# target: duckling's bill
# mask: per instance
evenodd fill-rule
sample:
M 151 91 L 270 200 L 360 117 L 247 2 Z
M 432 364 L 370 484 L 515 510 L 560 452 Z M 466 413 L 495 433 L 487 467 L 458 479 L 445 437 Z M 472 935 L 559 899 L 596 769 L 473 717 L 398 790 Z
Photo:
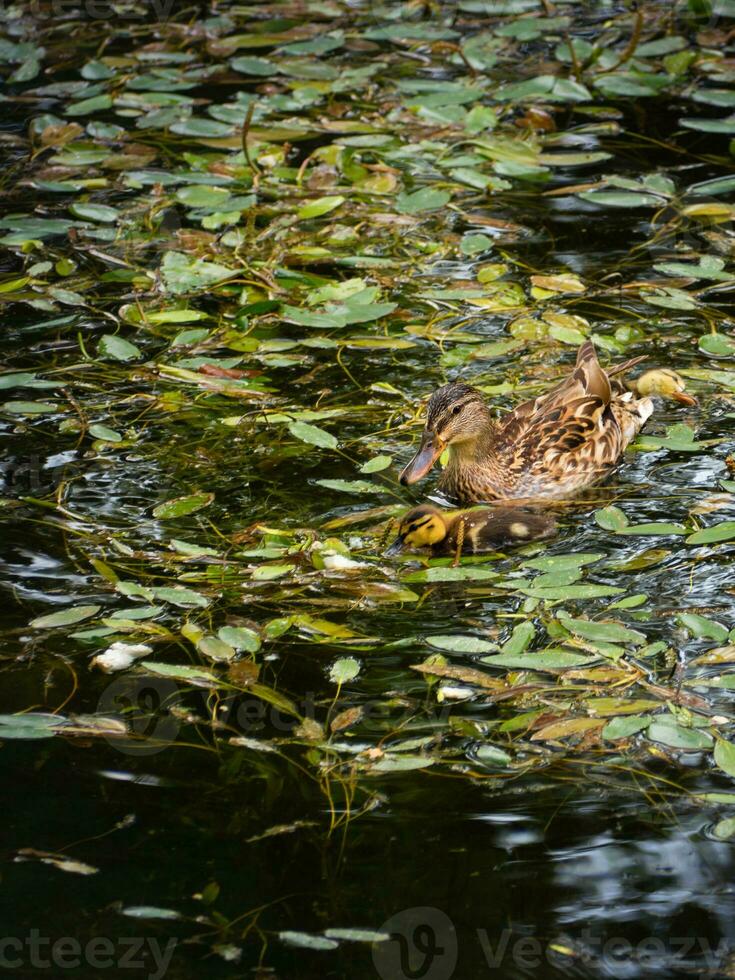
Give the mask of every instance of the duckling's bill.
M 404 547 L 405 542 L 405 538 L 403 535 L 399 534 L 393 542 L 389 546 L 384 553 L 386 557 L 393 557 L 401 553 Z
M 671 392 L 671 398 L 676 401 L 684 405 L 691 407 L 697 406 L 698 402 L 696 398 L 685 391 L 680 391 Z

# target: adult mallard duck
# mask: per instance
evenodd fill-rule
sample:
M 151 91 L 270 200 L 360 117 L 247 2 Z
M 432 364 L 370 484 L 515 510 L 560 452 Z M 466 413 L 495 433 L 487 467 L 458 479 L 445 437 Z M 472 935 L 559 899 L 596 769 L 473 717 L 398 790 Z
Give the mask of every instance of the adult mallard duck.
M 398 554 L 404 548 L 430 548 L 432 555 L 454 555 L 457 561 L 461 554 L 473 554 L 495 550 L 499 545 L 507 543 L 521 543 L 546 537 L 554 533 L 556 526 L 555 520 L 550 516 L 516 508 L 478 508 L 470 510 L 443 511 L 433 505 L 425 504 L 411 509 L 400 520 L 397 537 L 387 550 L 386 555 L 390 556 Z
M 667 387 L 681 391 L 684 382 L 671 371 L 648 372 L 650 384 L 644 393 L 626 388 L 618 377 L 645 358 L 638 357 L 604 370 L 599 364 L 593 343 L 587 341 L 580 347 L 573 372 L 548 393 L 521 405 L 496 421 L 479 390 L 465 383 L 449 383 L 435 391 L 428 402 L 426 424 L 417 453 L 401 473 L 400 482 L 407 486 L 423 478 L 446 448 L 450 453 L 438 485 L 442 491 L 462 504 L 511 499 L 550 499 L 567 497 L 604 477 L 615 465 L 653 411 L 652 394 L 672 395 Z

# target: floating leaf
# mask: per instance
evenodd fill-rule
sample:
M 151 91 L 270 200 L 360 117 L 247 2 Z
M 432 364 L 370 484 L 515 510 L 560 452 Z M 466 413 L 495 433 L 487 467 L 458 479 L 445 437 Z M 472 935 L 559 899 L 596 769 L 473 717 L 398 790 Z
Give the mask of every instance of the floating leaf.
M 524 653 L 520 655 L 502 653 L 482 658 L 483 663 L 493 666 L 530 670 L 553 671 L 586 665 L 600 658 L 593 656 L 573 653 L 561 650 L 550 651 L 535 653 Z
M 635 715 L 627 716 L 615 717 L 604 726 L 601 733 L 603 738 L 612 741 L 629 737 L 642 731 L 647 728 L 651 720 L 649 716 L 642 716 Z
M 207 288 L 229 279 L 238 274 L 238 270 L 234 270 L 219 264 L 191 257 L 183 253 L 175 252 L 168 252 L 164 255 L 161 271 L 163 282 L 167 292 L 176 295 Z
M 150 661 L 143 661 L 138 665 L 148 672 L 173 679 L 197 684 L 214 685 L 218 683 L 217 677 L 207 670 L 190 666 L 161 663 Z
M 360 662 L 353 658 L 348 657 L 338 659 L 331 667 L 329 673 L 330 680 L 336 684 L 341 685 L 352 680 L 359 674 L 360 668 Z
M 731 338 L 724 335 L 715 333 L 716 334 L 708 334 L 700 338 L 699 343 L 699 349 L 710 356 L 715 357 L 735 357 L 735 341 Z
M 551 601 L 606 597 L 620 594 L 625 590 L 615 587 L 592 584 L 583 584 L 581 585 L 570 585 L 558 588 L 528 587 L 523 587 L 518 590 L 526 595 Z
M 380 472 L 386 469 L 392 464 L 393 460 L 391 456 L 385 455 L 379 455 L 363 464 L 360 468 L 361 473 L 369 474 L 375 472 Z
M 33 619 L 29 624 L 30 627 L 36 629 L 45 629 L 71 625 L 75 624 L 98 614 L 101 608 L 99 605 L 83 605 L 66 609 L 58 612 L 45 615 Z
M 714 754 L 714 760 L 716 765 L 723 771 L 735 779 L 735 746 L 732 742 L 719 738 L 715 741 Z
M 718 821 L 712 829 L 713 836 L 720 840 L 728 840 L 735 836 L 735 817 L 729 817 Z
M 314 935 L 296 931 L 285 930 L 278 933 L 280 939 L 284 942 L 289 945 L 316 951 L 329 951 L 338 948 L 338 943 L 334 939 L 330 939 L 320 935 Z
M 437 635 L 435 636 L 427 637 L 427 643 L 431 646 L 436 648 L 454 653 L 477 654 L 482 653 L 486 653 L 497 648 L 496 644 L 471 636 L 447 635 Z
M 532 642 L 535 636 L 535 628 L 532 622 L 519 623 L 514 627 L 510 639 L 505 642 L 500 650 L 502 654 L 508 656 L 518 656 L 524 653 Z
M 29 712 L 24 714 L 0 714 L 0 741 L 5 739 L 34 740 L 53 737 L 65 725 L 65 720 L 57 715 Z
M 677 622 L 697 638 L 709 638 L 721 643 L 728 639 L 729 631 L 726 627 L 719 623 L 696 614 L 688 613 L 681 613 L 677 618 Z
M 114 443 L 121 442 L 123 438 L 120 433 L 100 423 L 95 423 L 89 426 L 89 434 L 97 439 Z
M 256 631 L 246 627 L 223 627 L 218 630 L 217 635 L 219 639 L 237 650 L 253 653 L 257 652 L 261 645 L 261 640 L 259 635 Z
M 226 662 L 234 658 L 235 654 L 235 649 L 228 643 L 218 636 L 209 635 L 205 635 L 196 640 L 196 648 L 202 655 L 211 660 L 217 662 Z
M 294 572 L 294 566 L 290 564 L 267 564 L 254 569 L 252 573 L 252 579 L 256 581 L 267 581 L 277 579 Z
M 587 718 L 570 718 L 562 721 L 552 723 L 535 732 L 531 737 L 531 741 L 556 740 L 576 735 L 582 735 L 590 731 L 602 728 L 605 724 L 602 720 Z
M 389 941 L 392 937 L 388 933 L 375 931 L 366 929 L 346 928 L 330 928 L 325 930 L 324 935 L 328 938 L 343 941 L 373 943 Z
M 297 217 L 301 220 L 307 220 L 322 216 L 334 210 L 344 203 L 345 197 L 338 195 L 319 198 L 304 205 L 297 211 Z
M 338 441 L 335 436 L 321 428 L 304 422 L 296 421 L 290 423 L 288 427 L 290 433 L 298 439 L 306 443 L 323 448 L 336 449 L 338 446 Z
M 628 519 L 624 513 L 620 508 L 611 505 L 602 509 L 595 511 L 595 519 L 599 526 L 605 530 L 616 532 L 620 532 L 626 529 L 629 523 Z
M 98 349 L 100 356 L 124 362 L 141 357 L 141 351 L 136 345 L 117 335 L 104 335 L 99 339 Z
M 106 205 L 75 203 L 70 206 L 70 210 L 76 217 L 97 222 L 106 223 L 116 222 L 119 218 L 119 213 L 116 209 Z
M 133 918 L 172 920 L 181 919 L 181 914 L 174 910 L 152 906 L 131 906 L 120 909 L 120 914 Z
M 574 634 L 593 641 L 628 644 L 635 646 L 639 646 L 646 642 L 645 634 L 627 628 L 617 623 L 593 621 L 579 619 L 563 618 L 559 620 L 564 627 Z
M 654 720 L 649 726 L 647 732 L 648 737 L 653 741 L 659 742 L 672 748 L 690 750 L 699 750 L 711 748 L 713 741 L 712 736 L 698 729 L 686 728 L 673 722 Z
M 586 201 L 603 206 L 626 208 L 661 207 L 663 199 L 655 195 L 643 193 L 624 191 L 601 191 L 581 191 L 578 196 Z
M 480 746 L 471 754 L 474 761 L 479 762 L 486 766 L 495 767 L 507 767 L 512 761 L 511 755 L 495 745 L 486 744 Z
M 153 512 L 154 517 L 161 520 L 166 520 L 189 515 L 209 506 L 214 500 L 214 493 L 197 493 L 188 496 L 170 499 L 154 507 Z
M 396 209 L 403 214 L 415 214 L 425 211 L 437 210 L 446 206 L 451 198 L 450 192 L 432 187 L 426 187 L 411 193 L 402 192 L 396 198 Z
M 630 536 L 655 536 L 682 535 L 686 533 L 685 527 L 679 524 L 660 522 L 647 523 L 649 524 L 630 525 L 620 529 L 618 533 Z
M 403 577 L 403 582 L 450 582 L 473 581 L 486 581 L 499 578 L 498 574 L 489 569 L 470 565 L 460 567 L 438 566 L 411 573 Z
M 427 756 L 420 756 L 404 754 L 396 754 L 390 755 L 386 754 L 385 756 L 371 766 L 371 770 L 384 773 L 395 772 L 403 772 L 416 770 L 426 768 L 434 764 L 434 759 Z
M 314 481 L 318 485 L 334 490 L 353 494 L 372 493 L 379 492 L 382 488 L 378 485 L 369 483 L 365 481 L 357 480 L 350 481 L 341 479 L 323 479 Z
M 204 596 L 190 589 L 180 586 L 172 587 L 156 587 L 151 590 L 152 594 L 157 598 L 163 601 L 182 608 L 203 608 L 209 605 L 209 600 Z
M 735 538 L 735 521 L 726 521 L 695 532 L 686 538 L 686 543 L 691 545 L 708 544 L 731 540 Z
M 2 404 L 2 409 L 6 412 L 13 414 L 26 415 L 54 414 L 60 410 L 58 405 L 51 403 L 27 401 L 7 401 Z
M 681 423 L 667 428 L 666 438 L 644 436 L 639 438 L 638 442 L 642 447 L 658 449 L 663 448 L 681 452 L 694 452 L 706 447 L 706 443 L 696 441 L 694 429 L 685 424 Z
M 691 185 L 686 189 L 686 193 L 695 196 L 707 196 L 728 193 L 735 190 L 735 177 L 729 176 L 724 177 L 720 177 L 697 183 Z M 735 108 L 735 90 L 722 90 L 726 93 L 731 105 Z M 707 90 L 710 95 L 718 90 Z

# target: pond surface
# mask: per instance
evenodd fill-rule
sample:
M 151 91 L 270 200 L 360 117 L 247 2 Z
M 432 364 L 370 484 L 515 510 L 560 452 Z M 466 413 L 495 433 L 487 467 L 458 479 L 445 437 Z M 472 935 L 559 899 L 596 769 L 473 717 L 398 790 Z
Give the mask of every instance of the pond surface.
M 587 3 L 471 0 L 444 4 L 323 2 L 168 4 L 139 1 L 60 10 L 61 3 L 5 6 L 0 51 L 4 75 L 0 372 L 0 587 L 3 597 L 0 759 L 5 789 L 2 966 L 21 976 L 275 977 L 400 978 L 732 976 L 735 962 L 735 688 L 733 255 L 735 3 Z M 436 473 L 407 491 L 396 479 L 418 440 L 425 398 L 446 379 L 472 380 L 498 412 L 545 391 L 566 373 L 587 336 L 606 365 L 638 356 L 680 373 L 696 407 L 658 398 L 653 419 L 610 479 L 559 510 L 557 537 L 451 563 L 417 554 L 382 556 L 396 515 L 435 492 Z

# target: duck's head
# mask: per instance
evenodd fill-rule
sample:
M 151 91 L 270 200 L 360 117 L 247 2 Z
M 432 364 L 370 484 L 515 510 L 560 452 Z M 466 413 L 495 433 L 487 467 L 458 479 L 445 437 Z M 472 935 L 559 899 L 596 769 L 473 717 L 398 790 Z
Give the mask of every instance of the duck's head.
M 674 400 L 688 406 L 694 406 L 698 404 L 696 399 L 685 391 L 685 382 L 677 373 L 672 370 L 662 368 L 649 370 L 642 375 L 633 383 L 636 392 L 642 396 L 657 396 Z
M 418 451 L 402 472 L 399 479 L 402 484 L 409 485 L 425 476 L 445 449 L 452 444 L 476 440 L 487 430 L 490 423 L 490 415 L 481 392 L 472 386 L 462 383 L 450 383 L 436 390 L 428 401 L 426 422 Z
M 441 510 L 431 505 L 421 505 L 412 509 L 404 515 L 400 522 L 397 536 L 386 552 L 387 557 L 397 554 L 406 546 L 414 548 L 428 547 L 439 543 L 447 536 L 447 525 Z

